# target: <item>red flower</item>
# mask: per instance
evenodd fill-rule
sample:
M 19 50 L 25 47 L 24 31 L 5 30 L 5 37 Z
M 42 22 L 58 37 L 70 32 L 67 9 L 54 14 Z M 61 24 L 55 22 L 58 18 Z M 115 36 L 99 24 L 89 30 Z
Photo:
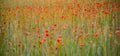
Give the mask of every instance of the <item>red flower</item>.
M 61 16 L 60 19 L 64 20 L 66 17 L 65 16 Z
M 30 32 L 26 32 L 26 35 L 30 35 L 31 33 Z
M 111 6 L 113 7 L 117 6 L 117 4 L 113 2 L 110 2 Z
M 0 28 L 2 28 L 2 25 L 0 25 Z
M 65 25 L 64 24 L 63 29 L 66 29 L 67 27 L 67 25 Z
M 47 33 L 44 35 L 47 37 L 50 35 Z
M 97 8 L 99 8 L 103 5 L 102 4 L 97 2 L 96 4 Z
M 101 32 L 101 34 L 104 34 L 104 32 Z
M 43 42 L 41 41 L 39 41 L 39 43 L 41 46 Z
M 54 27 L 50 30 L 54 31 L 56 29 Z
M 44 31 L 47 33 L 50 31 L 46 30 Z
M 80 4 L 77 4 L 77 7 L 80 8 Z
M 46 42 L 46 38 L 45 39 L 44 37 L 43 42 Z
M 59 40 L 58 38 L 57 43 L 60 44 L 61 42 L 60 38 Z
M 117 31 L 117 34 L 120 38 L 120 31 Z
M 80 30 L 81 33 L 85 32 L 83 31 L 85 30 Z
M 90 34 L 86 34 L 86 37 L 90 36 L 88 35 Z
M 58 46 L 56 46 L 55 49 L 58 50 Z
M 92 22 L 92 28 L 94 28 L 94 24 Z
M 61 45 L 64 46 L 64 44 Z
M 58 40 L 57 38 L 57 43 L 60 44 L 61 42 L 61 37 L 59 36 Z
M 85 43 L 81 42 L 83 43 L 80 43 L 80 47 L 85 46 Z
M 38 38 L 41 38 L 40 34 L 39 36 L 38 34 Z
M 35 22 L 35 24 L 38 24 L 39 21 L 36 19 Z
M 58 26 L 56 25 L 58 24 L 54 24 L 54 27 Z
M 22 45 L 21 41 L 20 43 L 19 41 L 18 46 L 21 47 Z
M 96 37 L 98 37 L 100 35 L 97 33 L 93 35 Z
M 44 17 L 41 17 L 42 20 L 44 20 Z
M 82 36 L 84 35 L 80 34 L 79 33 L 78 38 L 82 39 L 84 37 Z
M 38 36 L 40 33 L 39 29 L 36 33 Z
M 101 12 L 107 15 L 112 13 L 111 12 L 110 10 L 109 10 L 105 10 L 107 11 L 103 11 Z

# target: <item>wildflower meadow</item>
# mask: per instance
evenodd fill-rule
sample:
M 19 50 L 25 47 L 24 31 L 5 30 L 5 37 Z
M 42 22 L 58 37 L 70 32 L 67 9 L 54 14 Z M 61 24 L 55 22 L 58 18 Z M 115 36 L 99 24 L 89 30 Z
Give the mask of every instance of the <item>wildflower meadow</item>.
M 120 0 L 0 0 L 0 56 L 120 56 Z

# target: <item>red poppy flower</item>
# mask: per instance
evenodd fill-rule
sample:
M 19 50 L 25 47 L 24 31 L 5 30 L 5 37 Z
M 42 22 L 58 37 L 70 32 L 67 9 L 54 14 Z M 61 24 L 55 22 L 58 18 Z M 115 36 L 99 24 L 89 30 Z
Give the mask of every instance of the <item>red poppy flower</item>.
M 38 24 L 39 21 L 36 19 L 35 22 L 35 24 Z
M 39 41 L 39 44 L 42 45 L 44 43 L 41 41 Z
M 41 17 L 42 20 L 44 20 L 44 17 Z
M 80 30 L 81 33 L 85 32 L 83 31 L 85 30 Z
M 67 27 L 67 25 L 65 25 L 64 24 L 63 29 L 66 29 Z
M 80 4 L 77 4 L 77 7 L 80 8 Z
M 95 33 L 94 36 L 97 37 L 100 35 L 97 33 Z
M 55 49 L 58 50 L 58 46 L 56 46 Z
M 50 35 L 47 33 L 44 35 L 47 37 Z
M 38 34 L 38 38 L 41 38 L 40 34 L 39 36 Z
M 40 33 L 39 29 L 36 33 L 38 36 Z
M 79 33 L 78 38 L 82 39 L 84 37 L 82 36 L 84 35 L 80 34 Z
M 81 42 L 80 45 L 80 47 L 85 46 L 85 43 Z
M 58 26 L 56 25 L 58 24 L 54 24 L 54 27 Z
M 61 16 L 60 19 L 65 19 L 65 16 Z
M 46 30 L 44 31 L 47 33 L 50 31 Z
M 0 25 L 0 28 L 2 28 L 2 25 Z
M 103 11 L 101 12 L 107 15 L 112 13 L 111 12 L 110 10 L 109 10 L 105 10 L 107 11 Z
M 46 42 L 46 38 L 45 39 L 44 37 L 43 42 Z
M 113 2 L 110 2 L 111 6 L 113 7 L 117 6 L 117 4 Z
M 90 36 L 88 35 L 90 34 L 86 34 L 86 37 Z
M 57 43 L 60 44 L 61 43 L 61 39 L 57 39 Z
M 97 2 L 96 4 L 97 8 L 103 7 L 102 6 L 102 4 Z
M 55 29 L 53 26 L 51 30 L 54 31 Z
M 60 35 L 57 40 L 57 43 L 60 44 L 62 40 Z
M 61 45 L 64 46 L 64 44 Z
M 92 28 L 94 28 L 94 24 L 92 22 Z
M 19 41 L 18 46 L 21 47 L 22 45 L 21 41 L 20 43 Z
M 120 38 L 120 31 L 117 31 L 117 34 Z

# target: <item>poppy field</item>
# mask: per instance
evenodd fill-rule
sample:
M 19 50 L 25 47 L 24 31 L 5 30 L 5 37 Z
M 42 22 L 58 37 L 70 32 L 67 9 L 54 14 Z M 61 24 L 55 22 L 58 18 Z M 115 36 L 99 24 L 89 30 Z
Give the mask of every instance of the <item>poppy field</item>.
M 0 56 L 120 56 L 120 5 L 120 1 L 118 0 L 0 0 Z

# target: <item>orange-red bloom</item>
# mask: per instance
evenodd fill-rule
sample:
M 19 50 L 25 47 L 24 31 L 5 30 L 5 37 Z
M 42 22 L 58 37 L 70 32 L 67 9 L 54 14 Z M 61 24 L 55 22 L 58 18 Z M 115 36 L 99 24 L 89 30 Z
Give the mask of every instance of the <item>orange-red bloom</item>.
M 97 33 L 95 33 L 94 36 L 97 37 L 100 35 Z
M 62 40 L 60 35 L 57 40 L 57 43 L 60 44 Z
M 0 25 L 0 28 L 2 28 L 2 25 Z
M 55 49 L 58 50 L 58 46 L 56 46 Z
M 83 39 L 83 35 L 81 33 L 80 35 L 79 33 L 78 38 Z
M 39 41 L 39 44 L 42 45 L 44 43 L 41 41 Z
M 54 27 L 58 26 L 56 25 L 58 24 L 54 24 Z
M 21 47 L 22 45 L 21 41 L 20 43 L 19 41 L 18 46 Z
M 119 36 L 120 38 L 120 31 L 117 31 L 117 36 Z
M 45 39 L 44 37 L 43 42 L 46 42 L 46 38 Z
M 94 24 L 92 22 L 92 28 L 94 28 Z
M 80 43 L 80 47 L 87 45 L 86 44 L 82 42 Z
M 44 31 L 47 33 L 50 31 L 46 30 Z
M 50 35 L 47 33 L 44 35 L 47 37 Z
M 90 36 L 88 35 L 90 34 L 86 34 L 86 37 Z

